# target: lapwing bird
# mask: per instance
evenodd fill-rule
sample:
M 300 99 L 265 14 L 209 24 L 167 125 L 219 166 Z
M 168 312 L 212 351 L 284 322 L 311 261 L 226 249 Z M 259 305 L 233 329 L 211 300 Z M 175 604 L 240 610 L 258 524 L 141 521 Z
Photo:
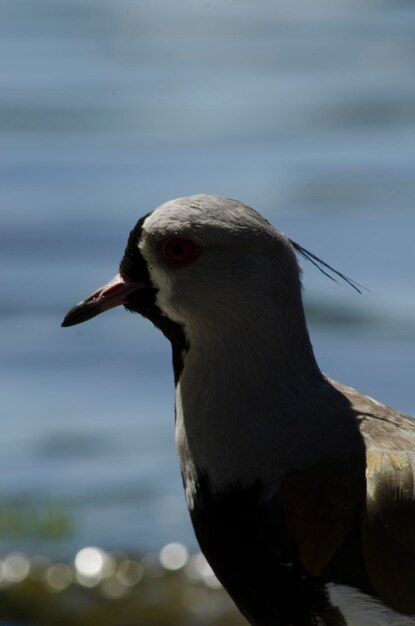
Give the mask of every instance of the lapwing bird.
M 215 573 L 249 623 L 254 626 L 415 626 L 415 422 L 409 417 L 353 389 L 328 378 L 317 366 L 308 334 L 302 300 L 298 251 L 316 263 L 320 260 L 274 228 L 257 212 L 239 202 L 215 196 L 197 195 L 170 201 L 140 219 L 130 234 L 117 276 L 67 313 L 62 326 L 78 324 L 119 305 L 150 319 L 171 342 L 176 390 L 176 443 L 188 506 L 197 539 Z

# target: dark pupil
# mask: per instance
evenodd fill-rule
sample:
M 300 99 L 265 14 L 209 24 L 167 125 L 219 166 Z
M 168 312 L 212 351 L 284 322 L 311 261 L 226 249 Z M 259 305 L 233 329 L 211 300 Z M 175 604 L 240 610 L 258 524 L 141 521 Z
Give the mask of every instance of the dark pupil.
M 183 246 L 180 244 L 174 244 L 172 250 L 173 256 L 180 257 L 183 253 Z

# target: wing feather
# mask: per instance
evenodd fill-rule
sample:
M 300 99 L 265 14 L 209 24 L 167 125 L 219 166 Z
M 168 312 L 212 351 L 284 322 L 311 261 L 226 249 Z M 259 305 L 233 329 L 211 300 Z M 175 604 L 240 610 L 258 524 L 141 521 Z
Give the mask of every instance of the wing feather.
M 407 614 L 415 614 L 415 422 L 412 418 L 355 391 L 344 387 L 342 389 L 352 402 L 358 418 L 366 449 L 366 468 L 367 491 L 365 513 L 362 524 L 362 545 L 364 562 L 368 576 L 377 596 L 396 611 Z
M 353 419 L 359 426 L 362 448 L 357 445 L 342 452 L 322 458 L 313 465 L 288 472 L 282 483 L 279 496 L 285 513 L 287 525 L 297 544 L 301 563 L 311 575 L 342 584 L 354 586 L 377 597 L 394 610 L 404 614 L 415 615 L 415 420 L 352 389 L 337 383 L 331 383 L 349 400 L 350 409 L 334 417 L 340 420 Z

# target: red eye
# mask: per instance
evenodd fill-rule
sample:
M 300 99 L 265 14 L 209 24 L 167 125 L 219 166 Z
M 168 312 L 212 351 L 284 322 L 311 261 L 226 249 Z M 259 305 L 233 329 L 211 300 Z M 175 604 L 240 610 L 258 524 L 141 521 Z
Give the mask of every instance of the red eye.
M 193 242 L 183 238 L 177 237 L 172 237 L 163 242 L 161 250 L 164 256 L 172 263 L 178 266 L 186 266 L 195 260 L 199 253 L 199 249 Z

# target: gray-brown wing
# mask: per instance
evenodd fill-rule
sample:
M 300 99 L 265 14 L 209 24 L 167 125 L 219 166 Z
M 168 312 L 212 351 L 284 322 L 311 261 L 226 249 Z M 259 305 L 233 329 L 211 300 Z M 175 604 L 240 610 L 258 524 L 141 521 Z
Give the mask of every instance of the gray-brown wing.
M 340 388 L 351 401 L 356 411 L 366 448 L 367 484 L 366 508 L 362 530 L 362 541 L 364 561 L 369 579 L 379 597 L 388 605 L 400 612 L 408 614 L 415 614 L 415 420 L 350 389 Z

